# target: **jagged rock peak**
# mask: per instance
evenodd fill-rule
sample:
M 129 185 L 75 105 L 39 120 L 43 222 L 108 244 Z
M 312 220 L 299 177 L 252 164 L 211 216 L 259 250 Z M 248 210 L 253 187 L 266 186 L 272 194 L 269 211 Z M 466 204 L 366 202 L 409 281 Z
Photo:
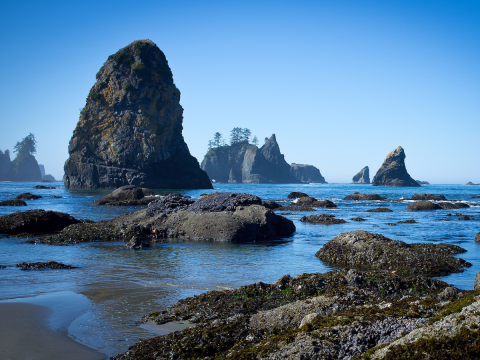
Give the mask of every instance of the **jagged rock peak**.
M 372 185 L 375 186 L 408 187 L 417 187 L 421 186 L 408 174 L 404 161 L 406 156 L 402 147 L 398 146 L 397 148 L 388 154 L 379 170 L 377 172 L 373 180 Z
M 362 169 L 353 177 L 352 182 L 354 184 L 370 184 L 369 171 L 369 167 L 367 166 Z
M 138 40 L 121 49 L 109 57 L 96 75 L 97 80 L 90 92 L 69 145 L 69 158 L 65 164 L 64 184 L 66 188 L 117 188 L 126 184 L 158 189 L 165 188 L 213 188 L 207 176 L 200 168 L 198 162 L 190 153 L 182 135 L 183 109 L 180 103 L 180 92 L 175 86 L 170 68 L 163 52 L 151 40 Z

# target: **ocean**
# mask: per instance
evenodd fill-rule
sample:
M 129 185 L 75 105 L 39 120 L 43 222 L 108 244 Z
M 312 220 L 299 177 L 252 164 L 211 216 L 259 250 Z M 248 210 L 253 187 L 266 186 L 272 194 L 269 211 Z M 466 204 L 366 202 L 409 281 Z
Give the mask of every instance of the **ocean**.
M 468 250 L 458 256 L 474 264 L 464 272 L 439 278 L 462 289 L 472 289 L 476 273 L 480 271 L 480 245 L 472 240 L 480 230 L 480 199 L 472 199 L 480 193 L 480 186 L 450 185 L 429 185 L 418 188 L 391 188 L 366 185 L 340 184 L 269 185 L 259 184 L 214 184 L 215 190 L 175 191 L 197 198 L 202 194 L 214 191 L 244 192 L 257 195 L 264 200 L 287 201 L 287 195 L 293 191 L 304 192 L 320 200 L 329 199 L 338 205 L 338 209 L 319 209 L 315 212 L 301 212 L 285 216 L 295 222 L 297 230 L 292 237 L 268 242 L 237 244 L 169 240 L 153 245 L 149 250 L 128 250 L 124 243 L 112 242 L 57 246 L 24 244 L 25 238 L 0 238 L 0 265 L 8 266 L 0 271 L 0 301 L 20 301 L 49 306 L 55 310 L 49 325 L 56 329 L 64 329 L 73 339 L 108 355 L 126 351 L 128 347 L 140 339 L 155 336 L 150 331 L 135 324 L 143 314 L 162 310 L 183 298 L 212 290 L 229 289 L 260 281 L 271 283 L 286 273 L 295 276 L 303 273 L 324 272 L 334 269 L 315 257 L 315 253 L 327 242 L 343 231 L 364 230 L 382 234 L 387 237 L 409 243 L 422 242 L 455 244 Z M 27 200 L 28 207 L 0 207 L 0 215 L 37 208 L 67 213 L 79 219 L 106 220 L 127 212 L 138 210 L 142 207 L 108 207 L 91 205 L 95 201 L 110 192 L 103 190 L 65 190 L 62 183 L 36 183 L 4 182 L 0 185 L 0 201 L 15 198 L 19 193 L 30 192 L 44 197 L 37 200 Z M 402 200 L 421 192 L 445 195 L 448 200 L 458 200 L 469 204 L 471 208 L 420 212 L 405 211 L 410 200 Z M 71 270 L 22 271 L 12 265 L 22 262 L 52 261 L 78 266 Z M 348 222 L 344 224 L 325 226 L 299 222 L 301 216 L 321 213 L 332 214 Z M 386 197 L 386 201 L 343 201 L 344 196 L 357 192 L 376 193 Z M 365 211 L 376 207 L 387 207 L 394 211 L 387 213 L 370 213 Z M 446 214 L 469 214 L 473 220 L 462 220 Z M 416 224 L 385 225 L 408 219 L 417 220 Z M 39 184 L 58 187 L 50 190 L 32 189 Z M 362 217 L 368 221 L 356 222 L 348 219 Z

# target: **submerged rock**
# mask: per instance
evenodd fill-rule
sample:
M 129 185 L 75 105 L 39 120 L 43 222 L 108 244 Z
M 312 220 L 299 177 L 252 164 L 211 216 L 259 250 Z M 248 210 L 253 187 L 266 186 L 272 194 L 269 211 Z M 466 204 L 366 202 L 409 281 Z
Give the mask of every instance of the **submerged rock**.
M 456 245 L 423 243 L 408 244 L 404 242 L 390 239 L 379 234 L 359 230 L 340 234 L 322 247 L 315 255 L 327 263 L 349 267 L 395 271 L 400 275 L 407 275 L 422 274 L 430 276 L 442 276 L 463 271 L 472 264 L 462 259 L 450 256 L 466 252 L 466 250 Z
M 94 201 L 92 205 L 146 205 L 152 201 L 156 200 L 155 193 L 149 189 L 145 188 L 138 187 L 133 185 L 125 185 L 115 190 L 110 194 L 101 199 Z
M 39 195 L 35 195 L 30 193 L 23 193 L 19 195 L 14 199 L 19 200 L 33 200 L 38 199 L 43 197 Z
M 421 193 L 419 194 L 414 194 L 411 198 L 411 200 L 421 200 L 426 201 L 430 200 L 437 201 L 445 201 L 447 200 L 444 195 L 437 195 L 431 194 Z
M 453 203 L 444 202 L 440 202 L 436 204 L 443 209 L 455 209 L 468 208 L 471 207 L 467 204 L 459 202 Z
M 292 163 L 290 166 L 290 171 L 292 175 L 299 180 L 304 183 L 319 183 L 326 184 L 325 178 L 321 174 L 319 169 L 312 165 L 298 164 Z
M 25 201 L 21 200 L 16 200 L 17 199 L 13 200 L 8 200 L 2 201 L 0 202 L 0 206 L 27 206 L 27 204 Z
M 362 169 L 352 178 L 352 183 L 355 184 L 370 184 L 369 171 L 369 167 L 367 166 Z
M 170 68 L 163 52 L 151 40 L 139 40 L 132 43 L 110 56 L 97 74 L 97 81 L 90 91 L 86 105 L 81 112 L 78 124 L 69 143 L 69 157 L 64 166 L 65 173 L 64 180 L 65 188 L 117 188 L 124 185 L 132 185 L 156 189 L 211 189 L 212 185 L 206 173 L 201 170 L 197 161 L 190 153 L 182 135 L 183 109 L 180 104 L 180 92 L 175 86 Z
M 411 219 L 409 220 L 398 221 L 399 224 L 411 224 L 416 223 L 418 222 L 412 219 Z
M 68 265 L 54 261 L 49 261 L 51 262 L 45 262 L 27 263 L 25 262 L 17 264 L 14 266 L 22 269 L 20 270 L 33 270 L 54 269 L 73 269 L 77 268 L 77 267 L 70 265 Z
M 394 211 L 388 208 L 376 208 L 372 209 L 366 210 L 366 212 L 392 212 Z
M 42 185 L 37 185 L 33 187 L 35 188 L 33 189 L 56 189 L 56 187 L 50 187 Z
M 346 196 L 343 200 L 363 201 L 368 200 L 384 200 L 387 198 L 380 196 L 382 195 L 374 194 L 365 194 L 357 192 L 354 193 L 354 194 Z
M 70 215 L 65 213 L 37 209 L 35 210 L 28 210 L 24 212 L 16 212 L 8 215 L 0 216 L 0 234 L 40 233 L 43 233 L 59 231 L 72 224 L 79 223 L 79 221 Z
M 333 215 L 324 214 L 320 214 L 318 215 L 304 216 L 299 220 L 302 222 L 306 222 L 314 224 L 326 224 L 324 225 L 340 224 L 347 223 L 346 221 L 342 219 L 338 219 Z
M 441 208 L 438 204 L 426 201 L 424 201 L 420 202 L 410 203 L 406 208 L 407 211 L 428 211 L 441 209 Z
M 302 197 L 297 200 L 294 204 L 295 206 L 306 207 L 313 207 L 332 208 L 337 208 L 337 204 L 336 206 L 332 201 L 328 200 L 318 201 L 317 199 L 307 196 L 309 197 Z
M 421 185 L 411 178 L 406 169 L 404 160 L 406 156 L 403 148 L 399 146 L 396 149 L 389 153 L 385 159 L 383 164 L 377 172 L 373 180 L 372 185 L 377 186 L 404 187 L 420 187 Z

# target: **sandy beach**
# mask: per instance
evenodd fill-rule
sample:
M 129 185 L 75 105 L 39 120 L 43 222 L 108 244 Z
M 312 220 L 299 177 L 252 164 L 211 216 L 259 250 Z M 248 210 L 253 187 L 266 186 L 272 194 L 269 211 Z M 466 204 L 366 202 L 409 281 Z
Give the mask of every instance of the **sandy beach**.
M 0 324 L 0 358 L 7 360 L 49 360 L 54 359 L 87 360 L 97 360 L 106 359 L 107 356 L 76 342 L 61 331 L 54 331 L 48 327 L 48 319 L 53 311 L 47 307 L 33 304 L 20 303 L 0 303 L 0 317 L 2 320 Z

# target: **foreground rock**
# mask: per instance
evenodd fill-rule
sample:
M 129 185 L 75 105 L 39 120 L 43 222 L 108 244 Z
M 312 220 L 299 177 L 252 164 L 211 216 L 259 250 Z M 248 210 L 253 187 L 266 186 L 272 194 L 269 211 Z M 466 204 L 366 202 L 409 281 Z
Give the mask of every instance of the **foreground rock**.
M 354 194 L 346 196 L 343 200 L 351 200 L 356 201 L 363 200 L 361 201 L 370 200 L 385 200 L 386 198 L 381 196 L 377 194 L 365 194 L 357 192 L 354 193 Z
M 233 242 L 247 242 L 268 240 L 290 236 L 296 230 L 292 221 L 276 214 L 271 210 L 264 207 L 260 198 L 253 195 L 237 193 L 214 193 L 202 197 L 195 202 L 178 194 L 170 194 L 150 203 L 146 209 L 120 216 L 111 220 L 88 224 L 77 224 L 66 228 L 60 233 L 30 240 L 31 243 L 63 244 L 98 241 L 124 241 L 135 236 L 141 239 L 154 241 L 159 238 L 179 238 L 193 240 L 199 240 Z
M 182 135 L 183 109 L 180 104 L 180 92 L 174 84 L 171 70 L 163 52 L 150 40 L 140 40 L 132 43 L 109 57 L 97 74 L 97 81 L 90 91 L 85 107 L 81 111 L 80 118 L 69 144 L 69 157 L 64 166 L 64 188 L 117 188 L 124 185 L 133 185 L 155 189 L 211 189 L 212 185 L 206 173 L 201 170 L 197 160 L 191 155 Z
M 404 161 L 406 157 L 403 148 L 399 146 L 393 151 L 389 153 L 385 159 L 383 164 L 377 172 L 373 180 L 372 185 L 377 186 L 404 187 L 420 187 L 421 185 L 411 178 L 406 169 Z
M 417 328 L 430 322 L 435 325 L 447 316 L 457 314 L 458 323 L 452 322 L 450 329 L 461 329 L 461 309 L 475 303 L 475 293 L 456 289 L 441 281 L 418 275 L 413 277 L 396 276 L 390 273 L 368 271 L 362 274 L 350 269 L 320 274 L 303 274 L 294 278 L 286 274 L 273 284 L 258 283 L 244 286 L 234 290 L 213 291 L 185 299 L 162 311 L 154 312 L 144 317 L 144 321 L 153 321 L 159 324 L 175 321 L 189 321 L 198 325 L 192 328 L 139 342 L 124 353 L 112 358 L 117 360 L 166 358 L 170 359 L 217 358 L 250 359 L 347 359 L 373 352 L 375 347 L 406 336 Z M 480 317 L 475 311 L 468 314 L 464 316 Z
M 366 166 L 357 173 L 352 179 L 352 184 L 370 184 L 369 169 L 369 168 L 370 167 Z
M 290 166 L 290 171 L 293 176 L 299 180 L 304 183 L 319 183 L 326 184 L 325 178 L 321 174 L 319 169 L 312 165 L 298 164 L 292 163 Z
M 33 200 L 37 199 L 42 198 L 42 196 L 29 193 L 23 193 L 19 195 L 14 199 L 19 200 Z
M 447 200 L 444 195 L 437 195 L 431 194 L 421 193 L 419 194 L 414 194 L 411 198 L 411 200 L 418 200 L 429 201 L 427 200 L 436 201 L 445 201 Z
M 5 200 L 0 202 L 0 206 L 27 206 L 27 204 L 25 201 L 21 200 Z
M 322 247 L 315 255 L 322 260 L 330 264 L 366 269 L 373 269 L 395 271 L 400 275 L 424 274 L 430 276 L 443 276 L 453 273 L 461 272 L 472 264 L 462 259 L 450 256 L 466 252 L 466 250 L 456 245 L 421 243 L 409 244 L 387 238 L 382 235 L 359 230 L 340 234 Z
M 152 201 L 156 200 L 155 193 L 149 189 L 145 188 L 138 187 L 133 185 L 125 185 L 115 190 L 110 194 L 101 199 L 94 201 L 93 205 L 106 205 L 115 206 L 138 205 L 146 205 Z
M 22 269 L 20 270 L 34 270 L 55 269 L 74 269 L 78 267 L 76 267 L 71 265 L 67 265 L 53 261 L 49 261 L 51 262 L 45 262 L 27 263 L 25 262 L 17 264 L 14 266 Z
M 59 212 L 41 210 L 38 209 L 34 210 L 28 210 L 24 212 L 16 212 L 8 215 L 0 216 L 0 234 L 40 233 L 45 233 L 59 231 L 70 225 L 79 223 L 78 220 L 67 214 Z
M 323 224 L 327 225 L 340 224 L 347 223 L 346 221 L 342 219 L 338 219 L 333 215 L 323 214 L 318 215 L 304 216 L 299 220 L 302 222 L 306 222 L 314 224 Z

